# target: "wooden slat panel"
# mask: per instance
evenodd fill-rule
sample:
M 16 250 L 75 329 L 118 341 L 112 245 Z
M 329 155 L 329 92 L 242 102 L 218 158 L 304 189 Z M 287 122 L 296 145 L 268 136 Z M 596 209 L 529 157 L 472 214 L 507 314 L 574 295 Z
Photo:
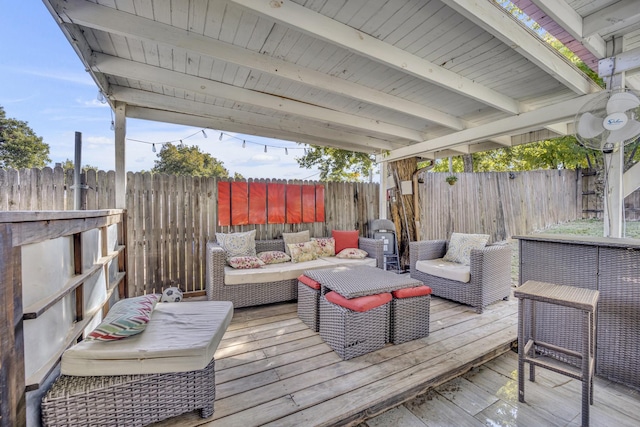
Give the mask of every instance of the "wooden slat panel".
M 267 183 L 251 182 L 249 184 L 249 217 L 248 224 L 266 224 L 267 220 Z
M 248 189 L 248 183 L 243 181 L 241 182 L 231 182 L 231 225 L 247 225 L 249 222 L 249 212 Z
M 301 185 L 295 184 L 290 184 L 286 186 L 286 222 L 289 224 L 297 224 L 302 222 L 301 210 L 302 206 L 301 189 Z
M 231 225 L 231 183 L 226 181 L 219 181 L 217 187 L 217 201 L 218 207 L 217 211 L 218 215 L 218 226 L 227 226 Z
M 281 224 L 285 222 L 285 185 L 277 183 L 270 183 L 267 185 L 268 209 L 268 224 Z
M 316 211 L 315 198 L 315 185 L 302 185 L 302 222 L 306 223 L 310 223 L 315 222 Z
M 315 187 L 315 222 L 325 222 L 325 190 L 324 185 L 317 184 Z

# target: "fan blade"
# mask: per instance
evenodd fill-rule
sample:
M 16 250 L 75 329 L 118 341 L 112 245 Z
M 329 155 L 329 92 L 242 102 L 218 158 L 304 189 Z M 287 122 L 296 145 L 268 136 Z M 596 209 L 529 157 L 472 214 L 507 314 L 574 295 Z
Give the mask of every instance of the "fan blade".
M 625 112 L 636 107 L 640 106 L 640 100 L 633 94 L 629 92 L 620 92 L 612 95 L 608 101 L 606 109 L 608 114 L 619 112 Z
M 612 143 L 623 143 L 627 141 L 636 137 L 640 136 L 640 122 L 633 120 L 629 120 L 625 126 L 622 129 L 611 131 L 607 138 L 607 142 Z
M 585 138 L 592 138 L 600 134 L 605 130 L 602 124 L 602 119 L 586 111 L 580 118 L 578 124 L 577 130 L 578 136 Z

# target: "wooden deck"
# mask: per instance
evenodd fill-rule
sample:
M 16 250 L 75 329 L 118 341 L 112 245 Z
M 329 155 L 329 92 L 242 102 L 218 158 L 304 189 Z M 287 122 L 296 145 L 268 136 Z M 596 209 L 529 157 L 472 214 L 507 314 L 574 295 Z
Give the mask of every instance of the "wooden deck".
M 382 349 L 350 360 L 344 361 L 297 317 L 297 304 L 289 303 L 236 310 L 233 320 L 216 353 L 216 399 L 214 416 L 208 419 L 201 419 L 193 412 L 157 424 L 176 426 L 311 426 L 356 424 L 397 406 L 429 389 L 444 383 L 508 351 L 516 339 L 517 305 L 515 300 L 493 304 L 482 314 L 478 314 L 469 307 L 433 297 L 431 308 L 431 332 L 430 337 L 397 345 L 388 345 Z

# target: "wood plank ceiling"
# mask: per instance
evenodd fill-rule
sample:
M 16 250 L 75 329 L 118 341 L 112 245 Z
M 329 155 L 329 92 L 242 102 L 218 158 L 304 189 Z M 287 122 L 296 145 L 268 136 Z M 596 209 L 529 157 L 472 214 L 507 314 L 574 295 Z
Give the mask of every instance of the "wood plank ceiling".
M 434 158 L 521 143 L 566 132 L 575 112 L 601 89 L 498 4 L 489 0 L 232 0 L 43 0 L 113 108 L 118 103 L 126 104 L 126 116 L 374 153 L 387 160 L 416 156 Z M 615 5 L 623 3 L 628 29 L 640 22 L 640 8 L 632 13 L 626 1 L 598 1 L 532 0 L 527 3 L 563 28 L 579 21 L 585 29 L 603 25 Z M 599 59 L 606 55 L 605 40 L 623 29 L 609 28 L 603 36 L 593 37 L 587 53 Z M 586 46 L 581 30 L 570 27 L 569 36 Z M 603 22 L 592 19 L 601 10 L 608 11 Z M 572 10 L 571 19 L 561 20 Z

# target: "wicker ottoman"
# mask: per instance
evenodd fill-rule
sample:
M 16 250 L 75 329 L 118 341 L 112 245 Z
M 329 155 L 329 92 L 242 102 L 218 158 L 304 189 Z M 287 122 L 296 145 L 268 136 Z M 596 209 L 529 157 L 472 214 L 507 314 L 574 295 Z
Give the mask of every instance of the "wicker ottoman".
M 298 301 L 297 309 L 298 317 L 311 329 L 315 332 L 319 332 L 319 304 L 321 288 L 320 283 L 302 274 L 298 279 Z
M 389 303 L 392 298 L 391 293 L 386 293 L 349 299 L 343 297 L 335 292 L 329 292 L 320 298 L 320 325 L 319 330 L 321 338 L 344 360 L 350 359 L 384 347 L 386 343 L 387 330 L 389 315 Z
M 214 360 L 205 369 L 180 373 L 176 373 L 86 377 L 63 375 L 57 379 L 42 401 L 42 426 L 142 426 L 184 413 L 198 408 L 202 418 L 212 416 L 214 411 L 215 385 Z
M 394 344 L 398 344 L 424 337 L 429 336 L 430 308 L 430 296 L 432 291 L 430 287 L 426 286 L 415 287 L 392 291 L 393 299 L 391 303 L 390 324 L 390 341 Z

